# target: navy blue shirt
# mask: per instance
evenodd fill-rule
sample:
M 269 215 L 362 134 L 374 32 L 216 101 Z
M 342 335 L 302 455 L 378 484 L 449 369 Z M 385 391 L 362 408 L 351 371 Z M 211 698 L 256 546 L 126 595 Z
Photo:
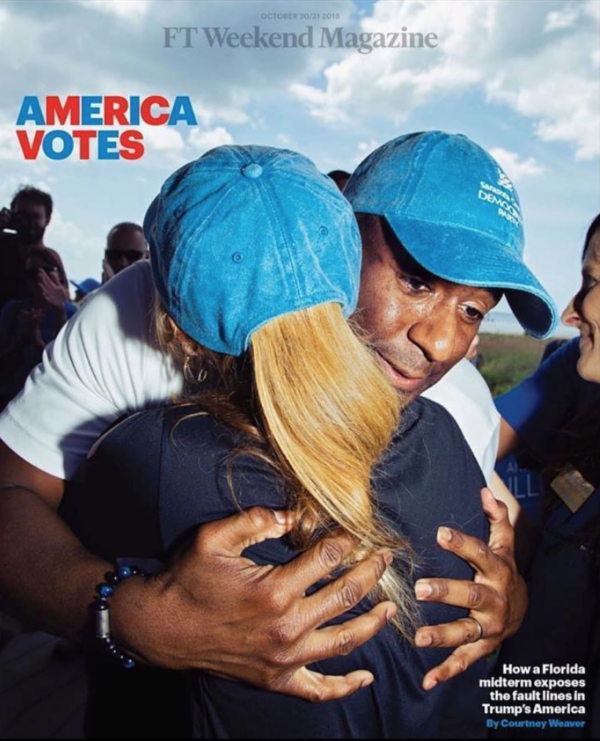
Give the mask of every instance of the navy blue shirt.
M 189 417 L 193 407 L 146 411 L 127 419 L 106 436 L 66 494 L 61 512 L 89 550 L 105 558 L 165 558 L 181 539 L 202 524 L 234 514 L 237 510 L 227 479 L 229 453 L 242 442 L 239 435 L 205 415 Z M 371 670 L 377 679 L 372 686 L 348 698 L 319 705 L 196 672 L 183 672 L 190 689 L 194 736 L 212 738 L 411 738 L 436 736 L 443 706 L 453 683 L 426 692 L 420 687 L 425 673 L 451 653 L 449 649 L 417 650 L 404 641 L 390 625 L 370 641 L 347 656 L 320 662 L 310 667 L 325 674 L 344 674 L 360 668 Z M 418 400 L 405 412 L 401 429 L 374 477 L 381 514 L 388 519 L 402 536 L 409 538 L 420 560 L 414 579 L 438 576 L 472 580 L 473 571 L 465 562 L 438 547 L 435 536 L 439 525 L 446 524 L 488 542 L 488 524 L 481 507 L 480 490 L 485 483 L 478 465 L 453 418 L 434 402 Z M 233 475 L 235 496 L 241 509 L 258 505 L 276 508 L 286 507 L 286 497 L 279 478 L 261 461 L 246 455 L 234 458 Z M 298 555 L 285 538 L 255 545 L 244 554 L 260 564 L 284 564 Z M 423 623 L 446 623 L 467 615 L 467 610 L 431 603 L 422 608 Z M 336 622 L 341 622 L 371 609 L 371 603 L 366 599 Z M 474 692 L 485 669 L 482 661 L 469 671 Z M 111 709 L 119 693 L 111 683 Z M 128 674 L 129 693 L 137 680 Z

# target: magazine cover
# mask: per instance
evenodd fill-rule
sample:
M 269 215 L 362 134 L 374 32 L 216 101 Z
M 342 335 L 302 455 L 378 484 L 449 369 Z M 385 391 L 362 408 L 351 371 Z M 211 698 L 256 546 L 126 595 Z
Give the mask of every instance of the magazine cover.
M 600 0 L 0 0 L 0 738 L 600 738 L 600 97 Z

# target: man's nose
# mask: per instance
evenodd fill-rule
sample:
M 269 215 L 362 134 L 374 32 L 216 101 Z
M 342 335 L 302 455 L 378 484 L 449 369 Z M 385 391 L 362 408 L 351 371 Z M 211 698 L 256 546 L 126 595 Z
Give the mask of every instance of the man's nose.
M 452 358 L 456 344 L 457 324 L 457 318 L 453 310 L 440 308 L 434 314 L 422 319 L 414 324 L 408 334 L 412 342 L 418 346 L 430 362 L 446 362 Z

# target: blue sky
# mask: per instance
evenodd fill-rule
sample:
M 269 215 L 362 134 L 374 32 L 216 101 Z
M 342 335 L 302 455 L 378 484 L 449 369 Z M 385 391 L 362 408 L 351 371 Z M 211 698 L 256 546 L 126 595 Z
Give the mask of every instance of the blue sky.
M 0 113 L 0 206 L 8 203 L 15 188 L 26 182 L 50 189 L 57 207 L 46 241 L 63 255 L 70 278 L 99 277 L 106 234 L 120 220 L 142 221 L 145 210 L 166 177 L 177 167 L 222 143 L 256 143 L 290 147 L 309 155 L 321 169 L 352 169 L 371 150 L 388 139 L 412 131 L 435 128 L 465 133 L 493 153 L 518 186 L 525 218 L 527 261 L 561 306 L 577 287 L 582 238 L 600 203 L 598 168 L 600 115 L 600 3 L 596 0 L 384 0 L 375 2 L 337 0 L 0 0 L 0 74 L 3 80 Z M 24 161 L 16 143 L 15 122 L 23 95 L 111 94 L 128 96 L 154 94 L 191 96 L 198 117 L 199 127 L 162 128 L 146 133 L 147 154 L 141 161 Z M 211 49 L 199 39 L 192 49 L 163 49 L 163 26 L 228 26 L 239 32 L 258 24 L 266 31 L 301 31 L 309 24 L 362 32 L 393 31 L 432 32 L 438 35 L 437 49 L 379 49 L 364 55 L 353 49 Z M 338 15 L 334 20 L 264 20 L 263 14 L 279 13 Z

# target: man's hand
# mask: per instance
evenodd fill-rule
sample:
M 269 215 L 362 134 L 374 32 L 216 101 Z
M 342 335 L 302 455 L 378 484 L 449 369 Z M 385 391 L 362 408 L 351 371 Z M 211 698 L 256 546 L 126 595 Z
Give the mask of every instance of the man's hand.
M 101 282 L 103 286 L 106 283 L 114 277 L 115 273 L 105 257 L 102 262 L 102 273 Z
M 57 272 L 47 274 L 43 269 L 38 272 L 38 282 L 42 298 L 45 303 L 48 307 L 56 310 L 63 311 L 65 302 L 69 300 L 69 295 L 68 291 L 61 283 L 60 278 Z
M 176 669 L 194 668 L 316 702 L 346 697 L 375 680 L 371 673 L 360 669 L 345 676 L 325 676 L 307 669 L 305 665 L 348 653 L 376 635 L 398 611 L 391 602 L 380 603 L 369 612 L 338 626 L 318 627 L 356 606 L 377 583 L 392 560 L 390 554 L 380 552 L 363 561 L 313 595 L 305 597 L 305 591 L 339 567 L 356 545 L 347 535 L 329 536 L 285 566 L 259 566 L 240 555 L 247 547 L 271 538 L 280 538 L 293 528 L 292 513 L 275 513 L 256 507 L 238 515 L 202 526 L 191 546 L 177 556 L 167 571 L 150 580 L 131 579 L 116 592 L 110 608 L 115 638 L 145 663 Z
M 463 672 L 480 659 L 494 652 L 504 639 L 516 633 L 522 622 L 527 608 L 527 589 L 524 581 L 517 571 L 514 555 L 514 531 L 510 524 L 506 505 L 496 500 L 489 489 L 482 489 L 483 508 L 491 523 L 489 544 L 446 527 L 439 528 L 437 541 L 441 547 L 458 555 L 470 564 L 475 571 L 474 582 L 445 579 L 423 579 L 416 584 L 417 597 L 421 600 L 433 601 L 470 609 L 469 617 L 443 625 L 422 627 L 416 632 L 416 645 L 420 647 L 458 647 L 442 664 L 428 672 L 423 681 L 423 687 L 427 690 Z M 482 639 L 477 621 L 483 630 Z
M 7 228 L 11 221 L 12 217 L 12 213 L 10 209 L 5 207 L 0 210 L 0 230 Z
M 182 668 L 195 667 L 272 690 L 316 701 L 346 697 L 374 680 L 372 673 L 360 670 L 342 677 L 324 676 L 306 669 L 306 664 L 348 653 L 378 633 L 397 612 L 389 601 L 340 626 L 319 627 L 356 605 L 375 585 L 385 570 L 390 554 L 375 554 L 310 596 L 304 596 L 307 589 L 336 570 L 355 546 L 349 538 L 339 535 L 326 538 L 285 566 L 258 566 L 240 555 L 248 546 L 272 538 L 280 538 L 292 529 L 294 522 L 291 513 L 274 514 L 264 509 L 253 509 L 222 521 L 210 522 L 199 529 L 193 542 L 174 557 L 167 570 L 157 577 L 128 579 L 111 596 L 111 628 L 115 639 L 143 661 L 163 667 Z M 88 608 L 96 586 L 112 565 L 88 552 L 57 513 L 64 491 L 64 482 L 28 464 L 0 441 L 0 593 L 2 609 L 54 634 L 76 639 L 89 635 Z

